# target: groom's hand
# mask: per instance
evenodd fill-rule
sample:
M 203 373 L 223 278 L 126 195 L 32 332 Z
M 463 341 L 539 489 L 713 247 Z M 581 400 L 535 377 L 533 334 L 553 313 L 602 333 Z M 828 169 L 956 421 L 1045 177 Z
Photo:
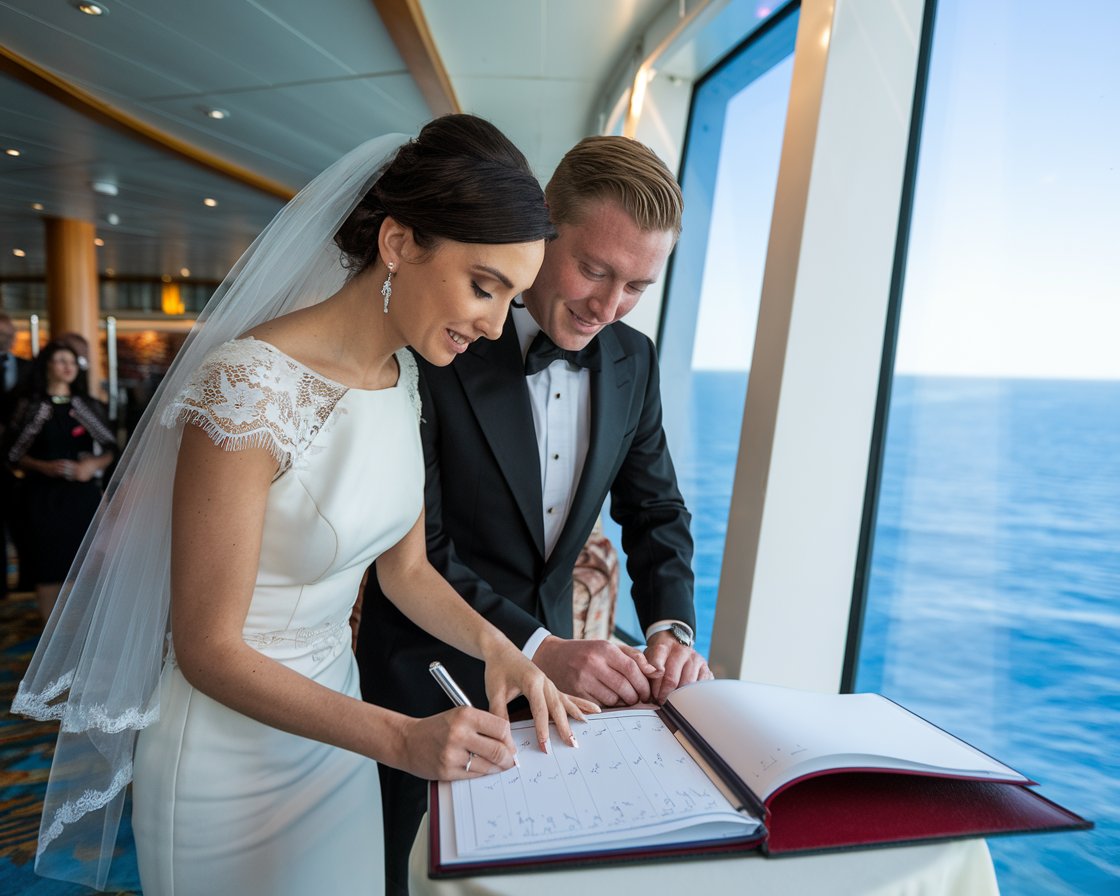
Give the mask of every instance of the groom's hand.
M 652 681 L 653 702 L 661 704 L 676 687 L 697 681 L 710 679 L 714 677 L 703 657 L 690 647 L 683 646 L 668 632 L 657 632 L 649 640 L 645 654 L 649 662 L 660 670 L 661 677 Z
M 548 635 L 533 654 L 533 661 L 555 684 L 560 691 L 594 701 L 601 706 L 630 705 L 651 700 L 651 684 L 648 676 L 659 674 L 658 670 L 649 663 L 641 652 L 631 648 L 624 648 L 605 640 L 571 640 Z

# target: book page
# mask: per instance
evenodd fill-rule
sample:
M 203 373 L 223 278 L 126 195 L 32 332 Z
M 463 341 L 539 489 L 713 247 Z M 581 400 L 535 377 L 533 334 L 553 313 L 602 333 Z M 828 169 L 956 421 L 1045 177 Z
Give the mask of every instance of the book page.
M 834 768 L 865 769 L 894 769 L 990 780 L 1026 782 L 1025 777 L 878 694 L 825 694 L 735 680 L 698 682 L 675 691 L 668 700 L 763 801 L 783 785 L 804 775 Z
M 590 716 L 587 722 L 570 722 L 580 748 L 561 743 L 552 726 L 549 755 L 539 750 L 531 720 L 512 724 L 520 766 L 499 774 L 441 784 L 441 814 L 447 793 L 453 806 L 454 838 L 441 839 L 441 861 L 493 859 L 523 855 L 540 855 L 667 842 L 689 842 L 748 837 L 758 829 L 758 820 L 736 810 L 679 744 L 654 710 L 632 709 Z

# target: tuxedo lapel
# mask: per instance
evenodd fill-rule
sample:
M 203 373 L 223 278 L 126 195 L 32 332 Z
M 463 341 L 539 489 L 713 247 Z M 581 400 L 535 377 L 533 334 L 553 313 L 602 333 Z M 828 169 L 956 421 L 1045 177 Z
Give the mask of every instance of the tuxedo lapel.
M 591 415 L 588 452 L 568 517 L 551 557 L 571 556 L 572 549 L 581 546 L 602 506 L 604 489 L 613 470 L 626 424 L 633 382 L 633 357 L 625 353 L 612 329 L 607 326 L 598 336 L 602 357 L 602 365 L 599 371 L 591 371 L 590 395 Z
M 501 473 L 508 483 L 519 509 L 531 533 L 538 552 L 544 556 L 544 543 L 540 463 L 534 423 L 524 373 L 524 365 L 516 330 L 511 319 L 507 319 L 501 335 L 497 341 L 478 340 L 452 365 Z

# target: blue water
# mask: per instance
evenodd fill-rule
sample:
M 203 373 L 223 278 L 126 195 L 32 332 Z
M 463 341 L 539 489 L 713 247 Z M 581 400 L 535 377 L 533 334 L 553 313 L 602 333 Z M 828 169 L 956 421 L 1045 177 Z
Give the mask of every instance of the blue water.
M 856 690 L 882 692 L 1038 781 L 1048 797 L 1097 823 L 1094 831 L 992 838 L 989 842 L 1003 894 L 1120 894 L 1120 382 L 1013 381 L 899 377 L 894 387 L 866 613 Z M 681 484 L 694 516 L 699 648 L 706 653 L 710 639 L 746 382 L 744 373 L 696 372 L 693 384 L 693 447 L 677 460 Z

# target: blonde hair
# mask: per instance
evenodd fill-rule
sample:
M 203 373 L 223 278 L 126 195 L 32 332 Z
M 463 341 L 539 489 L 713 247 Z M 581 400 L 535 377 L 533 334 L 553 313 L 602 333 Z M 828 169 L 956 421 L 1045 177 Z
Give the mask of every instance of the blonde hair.
M 683 198 L 680 187 L 669 170 L 653 151 L 640 142 L 620 136 L 596 136 L 585 138 L 567 152 L 544 190 L 554 224 L 579 224 L 587 203 L 605 199 L 616 201 L 633 219 L 640 229 L 647 231 L 671 231 L 679 237 L 683 210 Z

